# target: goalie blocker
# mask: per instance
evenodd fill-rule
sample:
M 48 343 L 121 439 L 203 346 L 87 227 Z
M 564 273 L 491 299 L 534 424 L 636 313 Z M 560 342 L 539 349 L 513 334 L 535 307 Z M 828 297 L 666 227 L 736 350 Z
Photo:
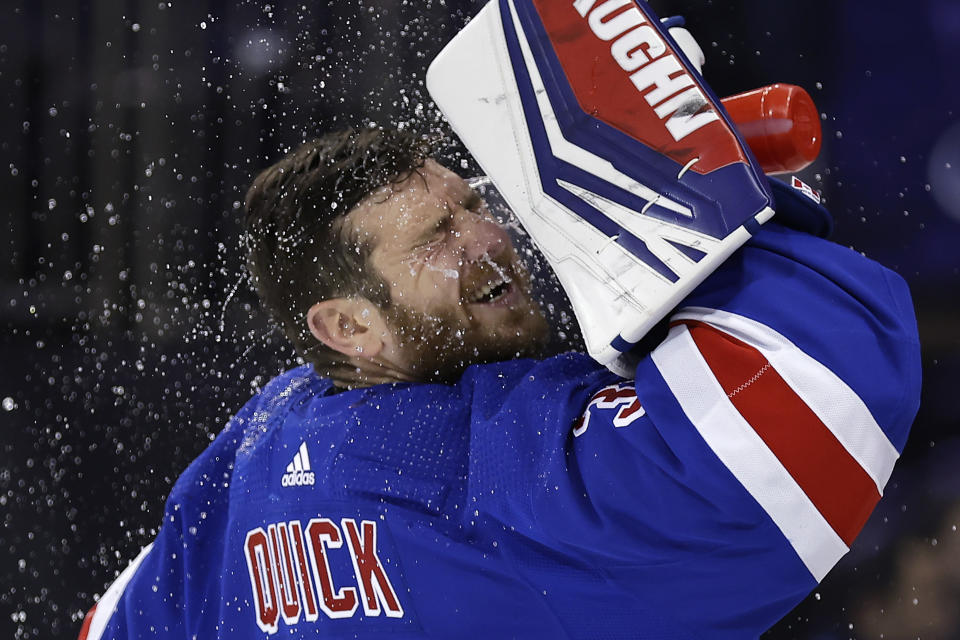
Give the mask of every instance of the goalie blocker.
M 427 88 L 453 128 L 496 185 L 554 269 L 572 304 L 590 356 L 619 374 L 630 374 L 622 357 L 657 323 L 773 215 L 771 191 L 764 174 L 716 97 L 691 62 L 671 34 L 643 0 L 581 0 L 549 3 L 545 0 L 492 0 L 436 58 L 427 73 Z

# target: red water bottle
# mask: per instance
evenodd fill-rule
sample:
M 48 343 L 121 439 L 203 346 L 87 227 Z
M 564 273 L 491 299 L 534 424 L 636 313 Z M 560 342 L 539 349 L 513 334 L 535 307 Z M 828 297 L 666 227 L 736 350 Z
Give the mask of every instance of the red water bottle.
M 725 98 L 722 102 L 741 135 L 750 147 L 765 173 L 771 174 L 797 172 L 810 165 L 818 156 L 822 142 L 820 119 L 816 106 L 810 96 L 803 88 L 793 85 L 777 83 Z

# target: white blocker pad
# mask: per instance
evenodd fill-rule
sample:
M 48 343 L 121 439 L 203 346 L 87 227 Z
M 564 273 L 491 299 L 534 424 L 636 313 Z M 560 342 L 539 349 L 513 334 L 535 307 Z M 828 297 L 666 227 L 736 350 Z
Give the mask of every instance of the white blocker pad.
M 429 92 L 453 128 L 492 180 L 553 268 L 571 301 L 590 356 L 622 375 L 632 375 L 620 358 L 773 214 L 768 183 L 715 96 L 667 30 L 643 0 L 491 0 L 432 62 L 426 78 Z

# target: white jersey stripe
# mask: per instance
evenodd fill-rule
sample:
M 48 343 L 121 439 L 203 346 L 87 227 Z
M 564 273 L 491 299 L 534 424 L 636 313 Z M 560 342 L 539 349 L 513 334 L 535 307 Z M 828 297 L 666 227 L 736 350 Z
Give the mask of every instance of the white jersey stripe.
M 138 555 L 115 580 L 96 604 L 96 608 L 85 640 L 100 640 L 114 612 L 126 586 L 133 577 L 137 569 L 152 549 L 153 543 L 150 543 L 142 549 Z
M 900 454 L 886 436 L 861 398 L 832 371 L 802 351 L 785 337 L 769 327 L 746 317 L 719 310 L 697 307 L 687 307 L 672 316 L 673 320 L 691 319 L 710 324 L 760 351 L 789 386 L 817 416 L 874 481 L 881 495 Z
M 767 513 L 782 532 L 818 583 L 849 549 L 774 454 L 735 408 L 703 358 L 686 327 L 681 325 L 671 328 L 668 338 L 650 354 L 661 374 L 686 415 L 712 450 Z

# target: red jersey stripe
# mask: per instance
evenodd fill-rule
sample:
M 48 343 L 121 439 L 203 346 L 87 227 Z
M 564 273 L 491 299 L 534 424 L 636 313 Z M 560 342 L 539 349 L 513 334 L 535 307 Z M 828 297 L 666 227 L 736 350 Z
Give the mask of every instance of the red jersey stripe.
M 87 640 L 93 618 L 97 608 L 96 603 L 87 613 L 84 619 L 83 624 L 79 633 L 78 640 Z
M 842 540 L 849 546 L 862 528 L 880 497 L 876 484 L 818 417 L 790 387 L 757 349 L 709 325 L 693 321 L 684 321 L 697 347 L 733 405 L 774 454 Z

